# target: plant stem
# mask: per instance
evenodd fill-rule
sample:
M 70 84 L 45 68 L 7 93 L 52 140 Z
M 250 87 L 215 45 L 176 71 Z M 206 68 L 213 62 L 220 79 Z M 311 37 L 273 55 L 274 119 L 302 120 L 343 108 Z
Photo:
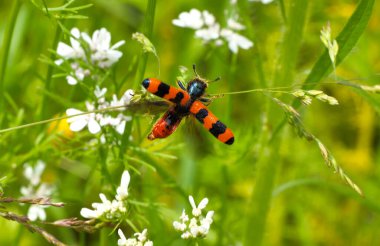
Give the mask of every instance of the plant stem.
M 41 102 L 41 107 L 39 113 L 39 120 L 46 118 L 46 112 L 47 108 L 50 104 L 46 93 L 43 93 L 43 96 Z M 51 84 L 54 67 L 53 65 L 49 64 L 46 76 L 45 83 L 45 90 L 48 91 L 51 89 Z M 56 50 L 59 40 L 61 36 L 61 29 L 58 24 L 57 26 L 56 24 L 56 29 L 52 47 L 52 50 Z M 53 52 L 50 56 L 50 60 L 54 61 L 56 57 L 56 56 Z
M 264 237 L 267 217 L 271 202 L 272 194 L 275 182 L 277 171 L 280 164 L 279 155 L 279 151 L 282 141 L 282 135 L 274 141 L 270 142 L 271 135 L 268 128 L 265 126 L 261 139 L 262 144 L 261 159 L 259 160 L 256 175 L 256 183 L 250 201 L 250 207 L 247 218 L 247 225 L 245 234 L 244 245 L 261 245 Z M 293 75 L 293 70 L 296 64 L 298 51 L 302 37 L 302 31 L 306 21 L 308 1 L 300 0 L 293 0 L 291 4 L 287 29 L 283 38 L 283 42 L 276 72 L 275 70 L 274 86 L 281 86 L 292 81 Z M 271 104 L 265 111 L 267 115 L 271 122 L 276 120 L 275 108 L 275 104 Z
M 232 91 L 233 86 L 235 78 L 236 70 L 237 58 L 237 54 L 233 53 L 231 57 L 230 64 L 229 68 L 230 67 L 228 75 L 227 84 L 228 82 L 228 91 Z M 232 97 L 228 97 L 227 102 L 226 124 L 230 124 L 231 120 L 232 108 Z
M 8 59 L 11 43 L 17 18 L 19 12 L 21 7 L 21 4 L 19 0 L 14 0 L 13 2 L 12 11 L 11 11 L 9 23 L 4 33 L 3 44 L 4 44 L 2 48 L 3 52 L 1 59 L 0 76 L 0 112 L 4 112 L 4 106 L 5 90 L 4 92 L 5 84 L 5 77 L 8 61 Z M 5 114 L 1 114 L 3 115 L 0 119 L 0 128 L 3 124 Z
M 145 17 L 143 32 L 146 37 L 151 41 L 153 29 L 154 23 L 156 0 L 149 0 L 148 3 L 146 12 Z M 144 76 L 147 64 L 148 57 L 149 53 L 142 53 L 142 57 L 139 62 L 138 71 L 136 75 L 135 85 L 134 88 L 139 88 L 141 82 Z

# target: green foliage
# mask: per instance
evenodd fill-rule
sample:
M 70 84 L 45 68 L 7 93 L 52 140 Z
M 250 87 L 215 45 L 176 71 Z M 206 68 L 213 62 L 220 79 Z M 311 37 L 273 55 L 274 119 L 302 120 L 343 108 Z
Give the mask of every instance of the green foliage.
M 7 228 L 7 233 L 0 236 L 0 245 L 42 245 L 50 243 L 57 245 L 117 245 L 121 230 L 127 238 L 138 237 L 144 228 L 155 245 L 378 245 L 380 223 L 379 188 L 379 129 L 378 116 L 380 112 L 378 75 L 380 54 L 378 46 L 380 5 L 373 0 L 349 1 L 345 0 L 331 1 L 277 0 L 265 5 L 258 1 L 177 1 L 169 4 L 165 1 L 77 0 L 16 0 L 0 2 L 0 145 L 0 228 Z M 195 63 L 197 67 L 197 72 L 209 82 L 220 75 L 219 83 L 210 82 L 207 92 L 209 109 L 234 132 L 235 142 L 230 147 L 218 141 L 192 117 L 182 121 L 176 132 L 166 139 L 147 140 L 153 125 L 171 105 L 141 88 L 142 79 L 156 77 L 175 87 L 178 80 L 185 84 L 194 76 L 190 67 Z M 192 218 L 192 207 L 187 199 L 193 195 L 196 205 L 205 197 L 209 198 L 206 211 L 214 211 L 213 222 L 206 237 L 201 232 L 198 238 L 185 241 L 173 226 L 173 221 L 184 221 L 180 218 L 183 208 Z M 215 31 L 219 37 L 205 42 L 200 33 L 173 25 L 172 20 L 193 8 L 210 11 L 222 29 Z M 101 59 L 93 55 L 96 50 L 93 32 L 104 27 L 110 32 L 112 39 L 108 48 L 115 57 L 122 53 L 111 65 L 107 64 L 109 57 Z M 99 117 L 107 114 L 107 122 L 94 134 L 90 133 L 90 123 L 80 131 L 72 132 L 68 125 L 81 117 Z M 229 45 L 228 26 L 230 17 L 245 27 L 232 29 L 243 44 L 245 38 L 253 43 L 253 47 L 239 48 L 237 53 Z M 114 210 L 92 219 L 91 212 L 81 213 L 82 208 L 94 209 L 92 203 L 105 204 L 104 199 L 114 203 Z M 320 32 L 327 22 L 331 28 L 330 48 L 338 51 L 334 64 L 320 38 Z M 46 211 L 46 221 L 28 219 L 30 208 Z M 80 46 L 69 59 L 59 49 L 63 44 Z M 116 120 L 125 121 L 125 128 L 120 132 Z M 210 218 L 204 213 L 196 216 L 199 221 Z M 75 79 L 76 85 L 68 85 L 69 75 Z M 126 41 L 115 48 L 110 47 L 120 40 Z M 125 178 L 125 169 L 131 174 L 127 184 Z M 77 36 L 72 30 L 75 26 L 82 33 Z M 133 88 L 133 96 L 125 92 Z M 83 37 L 86 32 L 91 42 Z M 39 160 L 45 163 L 42 169 Z

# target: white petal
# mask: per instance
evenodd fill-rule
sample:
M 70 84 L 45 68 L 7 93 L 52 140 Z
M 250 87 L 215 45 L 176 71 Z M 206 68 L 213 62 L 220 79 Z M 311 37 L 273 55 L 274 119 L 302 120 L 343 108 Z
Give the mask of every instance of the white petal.
M 97 213 L 93 210 L 87 209 L 89 208 L 82 208 L 80 212 L 81 216 L 88 219 L 97 218 Z
M 123 242 L 127 241 L 127 239 L 124 234 L 122 230 L 120 229 L 117 230 L 117 234 L 119 234 L 120 239 L 118 239 L 123 241 Z M 120 245 L 119 241 L 118 244 Z
M 125 44 L 125 40 L 122 40 L 113 45 L 110 49 L 116 49 Z
M 83 113 L 84 112 L 77 109 L 73 108 L 70 108 L 66 110 L 66 114 L 69 116 L 75 115 Z M 77 117 L 72 117 L 75 118 Z M 69 122 L 69 119 L 68 120 Z
M 38 207 L 35 205 L 31 205 L 28 211 L 28 212 L 27 216 L 29 220 L 34 221 L 36 221 L 38 217 Z
M 124 187 L 125 190 L 127 190 L 130 182 L 130 175 L 128 171 L 127 170 L 123 172 L 121 180 L 120 187 Z
M 59 60 L 55 60 L 54 63 L 58 66 L 59 66 L 65 61 L 62 59 L 57 59 Z
M 72 47 L 62 42 L 59 42 L 57 49 L 57 54 L 61 56 L 66 59 L 72 58 L 74 53 L 74 51 Z
M 92 40 L 88 34 L 84 32 L 81 33 L 81 34 L 84 41 L 87 42 L 91 49 L 93 49 L 93 44 Z
M 202 12 L 204 20 L 206 25 L 210 26 L 215 24 L 215 17 L 210 13 L 206 10 Z
M 229 48 L 233 53 L 237 54 L 238 52 L 238 46 L 236 42 L 230 41 L 228 44 Z
M 76 132 L 80 131 L 88 124 L 87 120 L 86 120 L 82 118 L 81 118 L 77 120 L 76 120 L 70 124 L 70 130 L 74 132 Z
M 90 133 L 95 134 L 99 132 L 100 132 L 101 128 L 98 122 L 94 119 L 90 119 L 88 123 L 88 128 L 90 132 Z
M 76 85 L 77 83 L 76 77 L 75 79 L 74 77 L 70 75 L 66 77 L 68 84 L 72 85 Z
M 29 220 L 34 221 L 36 221 L 38 218 L 43 221 L 46 220 L 46 214 L 43 208 L 39 205 L 34 204 L 32 205 L 31 205 L 28 211 L 28 215 Z
M 103 193 L 100 193 L 99 196 L 102 202 L 104 203 L 108 203 L 109 201 Z
M 80 43 L 76 40 L 80 38 L 80 32 L 78 28 L 73 28 L 71 31 L 71 35 L 74 36 L 70 38 L 71 44 L 74 50 L 78 50 L 82 48 L 81 47 Z
M 117 125 L 115 129 L 121 136 L 124 132 L 126 124 L 126 121 L 121 121 L 120 124 Z
M 205 199 L 201 199 L 203 200 L 199 203 L 198 208 L 202 210 L 203 209 L 205 208 L 208 203 L 208 199 L 207 198 L 203 198 Z
M 193 209 L 196 209 L 197 207 L 195 203 L 194 199 L 190 194 L 189 199 L 189 201 Z
M 30 180 L 32 179 L 34 175 L 34 171 L 32 167 L 28 164 L 30 163 L 25 163 L 24 168 L 24 173 L 23 171 L 25 178 L 28 178 L 26 179 Z
M 229 28 L 236 30 L 241 30 L 245 29 L 245 26 L 238 22 L 233 18 L 229 18 L 227 21 L 227 24 Z

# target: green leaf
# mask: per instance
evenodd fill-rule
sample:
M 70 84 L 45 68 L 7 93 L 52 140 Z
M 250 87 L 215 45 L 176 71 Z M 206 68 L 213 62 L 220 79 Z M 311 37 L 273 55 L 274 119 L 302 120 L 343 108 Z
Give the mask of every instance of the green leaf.
M 341 32 L 336 39 L 338 43 L 339 47 L 339 52 L 337 56 L 336 63 L 337 67 L 351 51 L 356 44 L 366 27 L 370 18 L 375 0 L 362 0 L 359 4 L 355 11 L 350 18 Z M 331 73 L 333 68 L 331 61 L 329 57 L 328 50 L 326 50 L 314 66 L 312 70 L 306 79 L 303 88 L 305 89 L 309 89 L 315 86 L 315 84 L 327 76 Z

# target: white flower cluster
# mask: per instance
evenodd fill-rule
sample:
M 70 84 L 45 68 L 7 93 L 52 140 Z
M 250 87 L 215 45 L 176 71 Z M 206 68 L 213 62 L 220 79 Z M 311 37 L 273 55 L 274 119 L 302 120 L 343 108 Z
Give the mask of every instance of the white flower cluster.
M 80 131 L 87 126 L 90 133 L 95 134 L 101 131 L 101 127 L 109 125 L 115 128 L 115 129 L 119 134 L 123 134 L 125 128 L 126 122 L 130 121 L 132 117 L 120 113 L 115 117 L 109 114 L 102 112 L 96 113 L 90 113 L 72 117 L 67 119 L 67 121 L 70 125 L 70 129 L 75 132 Z M 104 97 L 107 90 L 106 88 L 102 88 L 96 87 L 94 93 L 97 99 L 97 104 L 86 101 L 86 107 L 88 111 L 101 110 L 111 107 L 117 107 L 127 105 L 129 104 L 134 94 L 133 90 L 127 90 L 119 100 L 114 93 L 110 102 L 106 101 L 105 97 Z M 69 116 L 85 113 L 82 111 L 74 108 L 70 108 L 66 110 L 66 114 Z M 113 110 L 124 110 L 123 108 Z
M 175 230 L 182 232 L 181 238 L 185 239 L 196 238 L 200 237 L 201 238 L 205 237 L 208 233 L 211 225 L 213 221 L 212 218 L 214 214 L 214 211 L 208 211 L 205 217 L 202 216 L 202 211 L 208 203 L 208 198 L 203 198 L 197 207 L 192 196 L 189 196 L 189 201 L 192 207 L 192 212 L 193 218 L 189 219 L 189 218 L 184 209 L 180 217 L 180 221 L 174 221 L 173 224 Z
M 222 45 L 226 41 L 230 50 L 234 53 L 238 53 L 238 48 L 247 49 L 251 48 L 253 44 L 250 40 L 243 36 L 237 33 L 237 31 L 242 31 L 245 27 L 237 21 L 235 17 L 233 18 L 229 18 L 227 22 L 227 27 L 221 28 L 219 23 L 216 22 L 214 16 L 206 10 L 202 12 L 196 9 L 192 9 L 188 12 L 184 12 L 180 13 L 178 19 L 174 19 L 172 22 L 174 25 L 185 28 L 190 28 L 195 30 L 195 36 L 201 39 L 205 42 L 209 42 L 213 41 L 217 46 Z
M 153 246 L 153 242 L 147 239 L 147 229 L 145 229 L 140 233 L 136 233 L 133 235 L 137 238 L 126 238 L 122 230 L 120 229 L 118 229 L 118 233 L 120 238 L 118 241 L 118 246 Z
M 45 164 L 42 160 L 38 160 L 34 168 L 30 164 L 26 163 L 24 165 L 24 175 L 29 181 L 29 185 L 26 187 L 22 186 L 20 191 L 24 198 L 31 198 L 29 199 L 37 198 L 48 197 L 52 194 L 53 190 L 52 186 L 45 183 L 41 183 L 41 176 L 45 168 Z M 46 220 L 46 214 L 44 210 L 45 206 L 44 205 L 32 204 L 29 208 L 27 216 L 31 221 L 35 221 L 39 219 L 43 221 Z
M 118 220 L 124 216 L 127 212 L 127 208 L 128 188 L 130 180 L 130 175 L 128 171 L 124 171 L 122 175 L 120 186 L 117 189 L 117 193 L 115 197 L 112 201 L 108 200 L 104 194 L 100 192 L 99 196 L 102 202 L 100 203 L 92 203 L 93 210 L 86 208 L 81 209 L 80 213 L 84 218 L 91 219 L 102 219 L 107 221 L 111 221 Z
M 57 48 L 57 53 L 61 58 L 55 61 L 56 65 L 61 65 L 64 61 L 68 61 L 73 71 L 66 77 L 68 84 L 73 85 L 77 84 L 79 81 L 83 81 L 83 79 L 91 74 L 90 70 L 88 67 L 93 66 L 103 69 L 108 68 L 118 61 L 122 55 L 122 51 L 115 50 L 125 43 L 124 39 L 111 46 L 111 34 L 104 28 L 97 30 L 93 33 L 92 38 L 86 32 L 81 32 L 76 28 L 71 29 L 71 36 L 70 40 L 71 46 L 60 41 Z M 83 68 L 83 64 L 88 68 Z

